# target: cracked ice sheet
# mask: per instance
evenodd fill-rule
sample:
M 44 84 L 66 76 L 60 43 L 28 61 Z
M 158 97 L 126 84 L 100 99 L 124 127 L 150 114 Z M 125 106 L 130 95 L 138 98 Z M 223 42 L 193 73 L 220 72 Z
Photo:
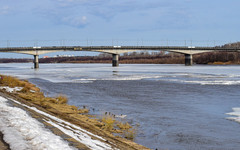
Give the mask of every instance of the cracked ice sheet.
M 44 127 L 44 125 L 29 115 L 23 110 L 19 108 L 11 106 L 7 103 L 8 100 L 2 97 L 0 97 L 0 130 L 4 135 L 4 140 L 9 144 L 11 149 L 14 150 L 24 150 L 28 149 L 41 150 L 45 149 L 50 150 L 71 150 L 76 148 L 74 148 L 69 146 L 67 142 L 62 139 L 58 136 L 54 134 L 49 130 Z

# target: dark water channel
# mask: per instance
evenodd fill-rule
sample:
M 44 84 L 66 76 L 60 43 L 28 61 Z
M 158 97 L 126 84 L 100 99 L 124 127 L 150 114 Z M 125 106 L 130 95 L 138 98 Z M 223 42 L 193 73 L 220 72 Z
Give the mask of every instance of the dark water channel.
M 53 83 L 36 79 L 31 81 L 35 83 L 44 89 L 45 93 L 53 94 L 60 93 L 68 95 L 70 100 L 68 103 L 79 106 L 87 106 L 101 113 L 108 111 L 118 115 L 122 114 L 127 115 L 127 119 L 134 125 L 139 124 L 136 142 L 153 149 L 157 148 L 176 149 L 240 149 L 240 133 L 239 124 L 225 119 L 225 113 L 230 112 L 232 107 L 236 107 L 239 103 L 239 85 L 226 86 L 218 85 L 205 85 L 173 83 L 162 81 L 143 80 L 133 81 L 111 81 L 106 80 L 102 81 L 95 81 L 91 83 Z

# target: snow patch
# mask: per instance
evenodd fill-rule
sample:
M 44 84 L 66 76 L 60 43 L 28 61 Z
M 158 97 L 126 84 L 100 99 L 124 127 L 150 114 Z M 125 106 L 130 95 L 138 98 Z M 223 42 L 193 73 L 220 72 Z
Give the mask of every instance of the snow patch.
M 120 114 L 122 115 L 117 115 L 114 117 L 123 118 L 124 118 L 128 115 L 124 115 Z
M 60 124 L 57 124 L 49 120 L 50 121 L 45 121 L 48 123 L 59 129 L 66 134 L 70 136 L 81 143 L 83 143 L 88 147 L 91 149 L 96 150 L 109 150 L 113 149 L 109 145 L 102 142 L 98 140 L 94 140 L 88 135 L 84 133 L 77 130 L 72 129 L 70 126 L 65 125 L 58 123 Z
M 31 90 L 30 91 L 30 92 L 35 93 L 37 91 Z
M 5 89 L 6 91 L 11 93 L 15 92 L 20 91 L 24 88 L 22 87 L 16 87 L 12 88 L 7 86 L 3 86 L 1 87 L 0 88 L 1 90 Z
M 57 136 L 47 129 L 45 128 L 43 124 L 38 121 L 30 116 L 23 110 L 19 108 L 11 106 L 7 103 L 8 100 L 2 97 L 0 97 L 0 130 L 4 135 L 4 140 L 9 144 L 11 149 L 14 150 L 24 150 L 28 149 L 41 150 L 45 149 L 50 150 L 67 150 L 76 149 L 74 148 L 69 146 L 67 142 L 63 141 L 59 136 Z
M 46 120 L 46 122 L 47 122 L 60 130 L 66 134 L 70 136 L 76 140 L 82 143 L 91 149 L 98 150 L 107 150 L 112 149 L 110 145 L 100 141 L 100 140 L 105 141 L 107 141 L 107 140 L 90 132 L 81 128 L 80 127 L 65 121 L 56 117 L 39 110 L 37 108 L 28 106 L 17 101 L 13 99 L 11 99 L 12 101 L 30 109 L 47 117 L 57 122 L 57 123 L 54 122 L 50 120 Z M 92 139 L 91 136 L 96 138 L 99 139 L 99 140 Z

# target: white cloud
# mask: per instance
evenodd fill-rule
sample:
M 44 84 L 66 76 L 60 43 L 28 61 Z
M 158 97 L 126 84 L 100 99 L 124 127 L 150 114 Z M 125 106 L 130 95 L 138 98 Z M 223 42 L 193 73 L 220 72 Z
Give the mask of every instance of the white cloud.
M 97 6 L 105 3 L 109 1 L 104 0 L 106 1 L 102 0 L 58 0 L 58 5 L 64 7 L 70 7 L 78 5 L 93 5 Z
M 87 25 L 87 17 L 85 16 L 79 16 L 75 17 L 67 16 L 68 17 L 63 17 L 62 20 L 63 23 L 66 24 L 70 24 L 72 26 L 79 27 L 83 27 Z
M 42 7 L 38 7 L 38 13 L 53 21 L 57 24 L 63 24 L 79 28 L 86 27 L 87 25 L 94 24 L 96 20 L 110 23 L 114 20 L 123 24 L 123 23 L 132 27 L 135 28 L 137 27 L 131 25 L 138 23 L 142 25 L 145 24 L 150 28 L 155 28 L 152 26 L 161 26 L 166 28 L 170 27 L 169 25 L 176 25 L 181 24 L 181 26 L 185 26 L 185 22 L 188 22 L 189 18 L 189 14 L 188 10 L 185 5 L 175 0 L 170 2 L 166 0 L 157 0 L 149 1 L 145 0 L 141 1 L 135 0 L 124 0 L 120 1 L 110 0 L 56 0 L 44 0 L 50 2 L 46 7 L 45 4 L 46 2 L 42 3 Z M 151 22 L 151 24 L 147 24 L 144 20 L 150 20 L 147 22 Z M 168 22 L 167 24 L 164 22 Z
M 10 9 L 10 7 L 8 6 L 2 6 L 4 7 L 0 7 L 0 15 L 4 15 L 9 13 Z

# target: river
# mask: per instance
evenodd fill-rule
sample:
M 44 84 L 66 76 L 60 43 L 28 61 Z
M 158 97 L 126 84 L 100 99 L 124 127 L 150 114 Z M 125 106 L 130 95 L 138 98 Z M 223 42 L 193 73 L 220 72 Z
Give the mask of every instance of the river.
M 31 81 L 42 89 L 46 95 L 53 96 L 61 93 L 67 95 L 69 99 L 69 104 L 75 105 L 81 107 L 85 106 L 90 109 L 90 113 L 95 114 L 102 114 L 106 112 L 110 112 L 118 116 L 125 115 L 127 116 L 123 119 L 128 121 L 137 128 L 136 142 L 152 149 L 168 149 L 173 150 L 192 149 L 211 149 L 222 150 L 229 149 L 236 150 L 240 149 L 240 124 L 238 123 L 240 114 L 240 91 L 240 66 L 231 65 L 227 66 L 196 65 L 192 66 L 177 65 L 141 64 L 134 65 L 126 64 L 122 64 L 118 67 L 113 68 L 110 64 L 40 64 L 40 69 L 37 70 L 31 69 L 34 64 L 28 63 L 26 64 L 0 64 L 0 73 L 14 76 Z

